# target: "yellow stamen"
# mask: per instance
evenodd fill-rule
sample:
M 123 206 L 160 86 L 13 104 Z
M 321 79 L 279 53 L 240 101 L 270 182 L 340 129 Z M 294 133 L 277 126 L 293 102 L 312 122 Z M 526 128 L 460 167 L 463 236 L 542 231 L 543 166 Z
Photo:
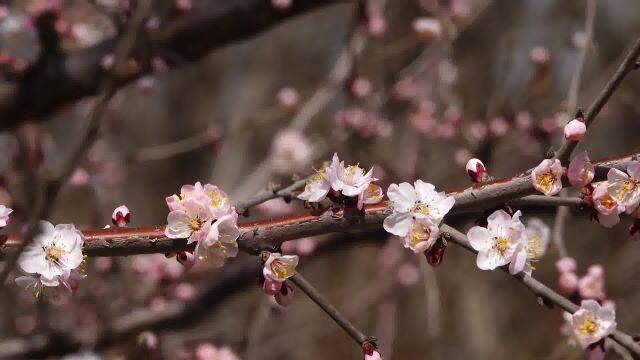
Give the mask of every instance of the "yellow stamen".
M 585 318 L 581 324 L 579 326 L 579 331 L 584 334 L 587 335 L 593 335 L 598 331 L 600 326 L 592 314 L 587 314 Z
M 281 259 L 276 259 L 272 261 L 271 266 L 272 271 L 276 274 L 279 279 L 285 279 L 291 276 L 295 271 L 295 265 L 293 262 L 280 260 Z
M 507 238 L 503 236 L 499 236 L 501 237 L 494 237 L 494 243 L 492 247 L 492 249 L 496 251 L 499 255 L 504 257 L 506 253 L 509 248 L 509 242 Z
M 552 187 L 556 180 L 556 178 L 555 173 L 550 170 L 548 170 L 536 176 L 536 180 L 537 184 L 547 191 Z

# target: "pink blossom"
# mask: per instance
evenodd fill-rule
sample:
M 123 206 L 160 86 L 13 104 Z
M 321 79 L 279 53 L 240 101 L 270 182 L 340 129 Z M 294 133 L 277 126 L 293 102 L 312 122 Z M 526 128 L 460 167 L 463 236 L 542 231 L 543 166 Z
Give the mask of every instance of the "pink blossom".
M 522 111 L 517 113 L 515 117 L 515 121 L 516 127 L 520 129 L 521 130 L 528 131 L 532 129 L 533 127 L 533 119 L 530 113 Z
M 76 168 L 73 173 L 69 179 L 69 183 L 74 186 L 85 186 L 88 184 L 89 180 L 89 175 L 85 169 L 81 168 Z
M 471 151 L 466 148 L 460 148 L 455 151 L 454 155 L 454 159 L 457 164 L 461 166 L 466 165 L 473 155 L 472 155 Z
M 368 22 L 368 31 L 370 35 L 374 36 L 378 36 L 383 35 L 386 31 L 387 27 L 387 23 L 385 19 L 382 15 L 378 13 L 374 13 L 369 15 Z
M 615 320 L 615 310 L 607 306 L 601 306 L 597 301 L 591 300 L 583 300 L 579 310 L 572 315 L 571 322 L 575 337 L 585 349 L 590 345 L 598 342 L 612 333 L 616 328 L 617 324 Z
M 275 295 L 281 290 L 283 282 L 273 280 L 269 279 L 265 279 L 264 283 L 263 284 L 263 290 L 266 294 L 271 295 Z
M 565 272 L 560 274 L 558 284 L 560 291 L 568 295 L 574 294 L 578 288 L 579 281 L 578 277 L 575 273 L 571 272 Z
M 529 53 L 529 56 L 532 62 L 537 65 L 547 65 L 550 60 L 551 56 L 549 51 L 546 47 L 539 46 L 532 48 Z
M 121 205 L 114 210 L 112 214 L 112 223 L 118 227 L 122 227 L 125 226 L 130 223 L 131 216 L 130 211 L 127 206 L 123 205 Z
M 408 263 L 404 263 L 398 267 L 397 271 L 396 276 L 397 281 L 402 285 L 406 287 L 409 287 L 414 285 L 418 282 L 420 278 L 420 274 L 418 268 L 414 264 Z
M 371 93 L 372 89 L 372 83 L 367 79 L 362 77 L 358 77 L 352 81 L 351 86 L 351 91 L 356 97 L 363 98 L 367 96 Z
M 278 92 L 277 97 L 278 102 L 284 109 L 289 110 L 295 110 L 299 104 L 300 100 L 300 96 L 296 89 L 289 87 L 284 87 Z
M 415 131 L 424 135 L 427 135 L 431 133 L 435 127 L 437 121 L 433 118 L 420 112 L 417 113 L 414 113 L 409 116 L 409 123 Z
M 484 140 L 486 137 L 488 133 L 488 128 L 486 124 L 479 120 L 475 120 L 470 123 L 469 128 L 470 133 L 472 137 L 479 141 Z
M 505 119 L 501 117 L 497 117 L 493 119 L 492 119 L 489 124 L 489 128 L 493 136 L 499 137 L 503 136 L 507 133 L 509 129 L 509 125 Z
M 292 5 L 292 0 L 272 0 L 272 5 L 276 8 L 282 10 L 284 10 L 288 8 Z
M 416 97 L 419 91 L 419 85 L 416 79 L 412 77 L 404 77 L 397 82 L 394 86 L 393 91 L 394 96 L 401 100 L 410 100 Z
M 432 40 L 440 38 L 443 30 L 440 22 L 438 19 L 434 18 L 421 17 L 414 20 L 412 24 L 415 32 L 423 38 L 428 40 Z
M 469 17 L 471 13 L 472 9 L 472 5 L 470 0 L 450 0 L 450 6 L 449 10 L 452 17 L 458 19 L 465 19 Z
M 562 180 L 563 169 L 559 160 L 557 159 L 552 160 L 550 159 L 545 159 L 533 170 L 531 175 L 533 187 L 538 191 L 543 193 L 544 195 L 549 196 L 556 195 L 562 188 Z
M 620 221 L 619 214 L 625 211 L 625 207 L 620 205 L 612 195 L 608 191 L 609 186 L 608 182 L 600 182 L 595 188 L 592 194 L 593 205 L 597 213 L 597 220 L 602 225 L 609 228 L 614 226 Z
M 175 5 L 179 10 L 186 11 L 191 9 L 193 5 L 192 2 L 192 0 L 175 0 Z
M 196 291 L 193 285 L 189 283 L 184 282 L 177 285 L 174 290 L 174 296 L 178 299 L 185 301 L 190 301 L 194 299 L 196 294 Z
M 593 299 L 600 300 L 605 298 L 604 287 L 604 277 L 602 273 L 596 273 L 588 273 L 579 280 L 578 287 L 579 292 L 582 298 L 587 299 Z
M 565 256 L 556 261 L 555 265 L 557 270 L 560 274 L 565 273 L 575 273 L 577 270 L 577 263 L 575 259 L 571 257 L 567 256 Z
M 454 84 L 458 78 L 458 70 L 457 66 L 447 59 L 444 59 L 439 62 L 438 67 L 438 74 L 441 81 L 445 84 L 450 86 Z
M 466 170 L 468 175 L 472 181 L 477 183 L 481 182 L 486 181 L 486 170 L 485 166 L 482 161 L 476 158 L 472 158 L 467 162 L 466 166 Z
M 367 343 L 364 343 L 363 348 L 364 360 L 382 360 L 382 358 L 376 347 L 373 343 L 369 342 L 365 342 Z
M 0 205 L 0 227 L 6 227 L 10 220 L 10 215 L 13 211 L 12 209 L 7 207 L 4 205 Z
M 457 134 L 457 130 L 453 124 L 449 123 L 443 123 L 437 126 L 437 135 L 442 138 L 445 139 L 454 139 Z
M 296 130 L 292 129 L 286 129 L 277 133 L 274 138 L 272 148 L 272 159 L 274 170 L 282 174 L 289 174 L 302 169 L 307 166 L 311 160 L 312 152 L 311 146 L 308 140 L 303 134 Z
M 586 132 L 586 126 L 584 122 L 579 119 L 574 119 L 564 126 L 564 135 L 566 140 L 571 141 L 577 141 L 581 140 L 584 136 Z
M 545 117 L 540 121 L 539 126 L 541 130 L 547 133 L 552 133 L 559 127 L 558 120 L 557 118 L 553 117 Z
M 274 297 L 276 302 L 281 306 L 285 307 L 289 305 L 293 301 L 294 291 L 293 287 L 289 286 L 289 282 L 284 282 L 280 290 Z
M 176 258 L 177 262 L 184 266 L 187 270 L 193 267 L 195 263 L 196 259 L 196 258 L 192 252 L 188 251 L 182 251 L 177 253 Z
M 591 163 L 586 151 L 582 151 L 575 156 L 571 161 L 568 168 L 567 172 L 567 176 L 570 183 L 574 186 L 579 187 L 583 187 L 589 184 L 593 179 L 595 175 L 595 166 Z
M 625 206 L 628 213 L 632 213 L 640 203 L 640 162 L 634 160 L 628 164 L 626 173 L 614 168 L 609 170 L 607 177 L 609 185 L 607 189 L 608 192 L 620 205 Z

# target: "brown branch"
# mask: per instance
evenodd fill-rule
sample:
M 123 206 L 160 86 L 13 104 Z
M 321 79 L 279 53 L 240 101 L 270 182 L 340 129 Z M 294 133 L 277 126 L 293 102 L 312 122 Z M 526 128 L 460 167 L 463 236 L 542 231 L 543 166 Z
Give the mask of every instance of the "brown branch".
M 274 250 L 284 241 L 310 236 L 340 232 L 349 232 L 373 229 L 379 229 L 385 217 L 390 214 L 390 210 L 385 203 L 365 207 L 364 214 L 348 215 L 336 208 L 320 213 L 302 213 L 261 221 L 239 224 L 241 234 L 238 241 L 241 251 L 256 255 L 262 250 Z M 167 253 L 190 249 L 185 239 L 167 239 L 164 234 L 164 225 L 144 228 L 115 228 L 84 231 L 85 238 L 84 253 L 89 256 L 119 256 L 152 253 Z M 466 189 L 450 191 L 449 194 L 455 197 L 456 202 L 450 214 L 459 214 L 482 210 L 504 204 L 535 192 L 528 172 L 515 177 L 497 179 L 490 183 L 478 185 Z M 625 169 L 628 163 L 640 153 L 633 154 L 611 159 L 606 159 L 594 162 L 601 167 L 609 167 Z M 0 259 L 15 251 L 21 242 L 19 237 L 11 234 L 0 248 Z M 596 180 L 604 179 L 604 174 L 596 172 Z
M 287 187 L 280 189 L 266 190 L 258 194 L 254 197 L 248 200 L 241 202 L 237 202 L 236 209 L 240 215 L 249 209 L 260 204 L 272 199 L 281 198 L 288 200 L 294 197 L 299 190 L 303 189 L 307 181 L 307 178 L 296 181 Z
M 171 301 L 160 311 L 144 307 L 136 309 L 111 321 L 110 327 L 101 333 L 93 346 L 95 350 L 101 351 L 130 339 L 138 333 L 147 330 L 155 331 L 183 329 L 193 325 L 204 319 L 203 315 L 214 311 L 216 307 L 239 292 L 256 285 L 256 280 L 261 268 L 260 262 L 253 258 L 244 257 L 236 260 L 227 265 L 219 272 L 215 274 L 201 292 L 191 301 Z M 0 359 L 17 358 L 45 358 L 53 356 L 59 356 L 79 351 L 82 347 L 83 343 L 82 337 L 75 333 L 63 333 L 57 332 L 13 339 L 6 339 L 0 342 Z M 387 237 L 386 233 L 379 231 L 368 233 L 354 241 L 347 241 L 346 236 L 338 236 L 328 241 L 321 243 L 311 257 L 318 257 L 337 252 L 347 247 L 368 243 L 381 245 Z
M 511 276 L 517 280 L 532 291 L 535 295 L 541 298 L 547 303 L 555 304 L 569 313 L 573 313 L 579 309 L 579 306 L 554 291 L 542 283 L 523 272 Z M 445 238 L 471 252 L 478 253 L 471 246 L 468 241 L 466 235 L 443 223 L 441 230 Z M 626 348 L 637 356 L 640 356 L 640 345 L 634 341 L 632 337 L 627 334 L 617 330 L 609 336 L 614 340 Z M 503 267 L 502 270 L 509 274 L 508 269 Z
M 207 7 L 195 9 L 169 20 L 156 31 L 148 34 L 149 47 L 163 54 L 169 53 L 174 58 L 189 61 L 197 60 L 212 50 L 256 35 L 292 17 L 322 6 L 345 1 L 331 0 L 295 0 L 287 10 L 275 9 L 268 0 L 216 0 L 203 2 Z M 27 119 L 43 120 L 58 109 L 83 97 L 97 94 L 100 90 L 100 86 L 109 75 L 100 64 L 103 57 L 114 52 L 118 39 L 109 39 L 92 47 L 55 56 L 42 55 L 14 81 L 3 85 L 0 94 L 0 130 L 10 129 Z M 123 86 L 151 71 L 149 64 L 142 64 L 142 70 L 119 80 L 117 86 Z M 139 49 L 140 54 L 149 49 Z
M 591 206 L 583 199 L 578 197 L 549 197 L 542 195 L 529 195 L 515 200 L 510 202 L 511 205 L 520 206 L 564 206 L 576 208 L 587 208 Z
M 350 336 L 354 339 L 359 346 L 363 346 L 367 342 L 375 341 L 375 339 L 365 335 L 359 330 L 345 317 L 316 289 L 298 272 L 297 272 L 289 279 L 299 288 L 328 315 Z
M 151 10 L 151 0 L 140 1 L 132 20 L 126 32 L 116 47 L 114 70 L 110 77 L 106 78 L 101 85 L 101 90 L 88 117 L 88 123 L 85 132 L 81 134 L 79 143 L 74 146 L 65 160 L 57 177 L 49 181 L 45 177 L 41 182 L 46 184 L 45 188 L 39 189 L 39 193 L 22 241 L 0 272 L 0 288 L 4 285 L 7 278 L 17 263 L 20 255 L 40 231 L 39 221 L 48 217 L 49 213 L 58 194 L 68 178 L 80 163 L 99 135 L 100 122 L 110 100 L 115 92 L 121 66 L 126 61 L 137 42 L 137 34 Z
M 626 57 L 620 65 L 615 73 L 590 106 L 585 114 L 585 123 L 588 128 L 619 86 L 626 75 L 633 70 L 637 60 L 640 55 L 640 39 L 638 39 Z M 558 159 L 564 164 L 567 164 L 568 160 L 579 141 L 572 141 L 564 140 L 563 144 L 554 157 Z

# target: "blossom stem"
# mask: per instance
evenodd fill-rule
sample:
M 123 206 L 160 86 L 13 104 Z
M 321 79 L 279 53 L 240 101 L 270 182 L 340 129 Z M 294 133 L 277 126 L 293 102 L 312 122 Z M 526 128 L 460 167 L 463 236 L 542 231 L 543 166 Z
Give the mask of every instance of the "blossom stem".
M 297 272 L 289 279 L 299 288 L 326 313 L 341 327 L 342 327 L 347 334 L 353 338 L 360 347 L 367 342 L 372 342 L 373 338 L 365 335 L 359 330 L 345 317 L 316 289 L 298 272 Z
M 531 290 L 537 296 L 543 299 L 545 303 L 549 303 L 557 305 L 564 310 L 570 313 L 574 313 L 580 307 L 537 280 L 523 272 L 511 276 Z M 466 235 L 443 223 L 440 228 L 443 235 L 448 240 L 456 244 L 473 253 L 478 253 L 471 246 Z M 634 341 L 632 337 L 627 334 L 617 330 L 609 336 L 614 340 L 637 356 L 640 356 L 640 345 Z M 510 273 L 507 267 L 500 268 L 507 273 Z

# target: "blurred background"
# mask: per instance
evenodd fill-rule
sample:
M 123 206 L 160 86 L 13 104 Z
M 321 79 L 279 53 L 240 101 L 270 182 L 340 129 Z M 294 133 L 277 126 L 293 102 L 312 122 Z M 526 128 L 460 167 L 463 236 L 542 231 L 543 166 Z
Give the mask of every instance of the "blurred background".
M 640 32 L 640 2 L 633 0 L 370 0 L 362 13 L 353 1 L 331 2 L 284 20 L 268 30 L 212 51 L 196 61 L 154 53 L 154 71 L 121 89 L 114 95 L 102 124 L 100 137 L 59 197 L 50 220 L 55 223 L 72 223 L 84 229 L 105 227 L 114 208 L 125 203 L 132 212 L 132 226 L 164 225 L 166 221 L 165 197 L 178 192 L 181 185 L 200 181 L 218 185 L 237 201 L 245 200 L 271 185 L 284 185 L 308 175 L 336 152 L 347 162 L 373 168 L 384 190 L 390 183 L 423 179 L 444 190 L 469 186 L 464 166 L 472 156 L 482 160 L 493 177 L 510 176 L 537 165 L 551 146 L 560 144 L 562 128 L 578 108 L 586 108 L 608 80 Z M 383 359 L 580 359 L 584 354 L 561 330 L 564 322 L 561 310 L 542 307 L 532 293 L 502 273 L 478 271 L 473 256 L 451 245 L 441 266 L 434 268 L 381 230 L 377 232 L 329 235 L 284 243 L 282 251 L 301 255 L 300 272 L 365 333 L 377 336 Z M 363 354 L 350 338 L 301 292 L 287 308 L 280 307 L 261 291 L 252 274 L 242 287 L 203 309 L 195 319 L 147 331 L 101 350 L 103 358 L 206 359 L 194 351 L 206 345 L 229 346 L 240 359 L 359 359 Z M 144 306 L 161 312 L 172 300 L 189 301 L 224 271 L 199 267 L 186 271 L 174 258 L 158 254 L 115 258 L 89 258 L 87 276 L 74 296 L 61 299 L 34 298 L 29 292 L 13 287 L 0 293 L 0 338 L 24 337 L 53 330 L 78 332 L 89 344 L 112 321 Z M 28 166 L 57 167 L 83 125 L 94 98 L 88 97 L 66 106 L 40 122 L 28 122 L 0 135 L 1 203 L 14 208 L 17 219 L 5 232 L 14 232 L 25 222 L 30 198 L 24 195 L 24 181 Z M 640 332 L 638 271 L 639 245 L 628 238 L 628 220 L 609 230 L 591 221 L 587 212 L 570 213 L 563 238 L 569 254 L 577 259 L 580 275 L 592 264 L 604 265 L 606 296 L 616 303 L 619 327 L 632 335 Z M 587 149 L 592 160 L 639 150 L 640 81 L 632 73 L 614 95 L 578 149 Z M 3 1 L 0 10 L 0 55 L 6 83 L 37 58 L 39 46 L 32 19 L 51 1 Z M 64 51 L 81 51 L 113 37 L 117 30 L 112 18 L 124 7 L 119 0 L 62 1 L 58 24 Z M 240 222 L 306 211 L 300 202 L 276 199 L 260 205 Z M 165 1 L 153 4 L 177 17 L 235 0 Z M 533 275 L 556 290 L 559 276 L 554 267 L 559 251 L 552 244 Z M 552 228 L 556 209 L 527 209 L 525 219 L 538 217 Z M 451 218 L 450 224 L 465 232 L 476 218 Z M 298 0 L 263 0 L 283 12 Z M 569 94 L 579 68 L 583 67 L 574 100 Z M 236 261 L 257 261 L 242 253 Z M 595 17 L 591 25 L 587 18 L 589 5 Z

